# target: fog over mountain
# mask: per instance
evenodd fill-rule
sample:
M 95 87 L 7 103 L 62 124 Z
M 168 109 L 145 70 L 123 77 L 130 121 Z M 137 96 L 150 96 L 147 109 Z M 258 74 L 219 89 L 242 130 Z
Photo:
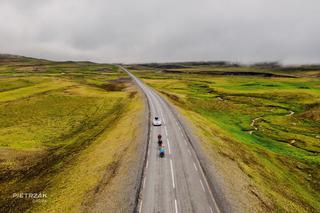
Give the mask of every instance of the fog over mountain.
M 68 0 L 0 0 L 0 52 L 58 60 L 89 60 L 101 62 L 124 62 L 128 63 L 178 61 L 213 60 L 227 60 L 237 62 L 278 61 L 289 64 L 294 63 L 320 63 L 320 0 L 314 0 L 198 0 Z

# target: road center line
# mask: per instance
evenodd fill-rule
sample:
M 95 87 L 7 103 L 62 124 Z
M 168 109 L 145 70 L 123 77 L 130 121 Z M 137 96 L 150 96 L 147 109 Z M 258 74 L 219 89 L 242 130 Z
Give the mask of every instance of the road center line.
M 198 170 L 195 163 L 193 162 L 194 167 L 197 172 Z
M 143 186 L 144 189 L 145 187 L 146 177 L 144 177 Z
M 205 191 L 204 185 L 203 184 L 201 180 L 200 181 L 203 191 Z
M 168 134 L 166 126 L 164 127 L 166 136 L 168 136 Z
M 174 189 L 175 187 L 175 183 L 174 178 L 173 169 L 172 160 L 170 159 L 171 175 L 172 177 L 172 183 Z
M 184 138 L 184 142 L 187 146 L 187 142 Z
M 171 154 L 171 151 L 169 139 L 167 139 L 168 147 L 169 154 Z
M 177 200 L 175 198 L 175 212 L 178 213 L 178 211 Z
M 165 123 L 165 119 L 163 115 L 162 110 L 160 108 L 160 112 L 163 122 L 164 125 Z
M 148 167 L 148 161 L 147 159 L 146 166 L 146 170 Z

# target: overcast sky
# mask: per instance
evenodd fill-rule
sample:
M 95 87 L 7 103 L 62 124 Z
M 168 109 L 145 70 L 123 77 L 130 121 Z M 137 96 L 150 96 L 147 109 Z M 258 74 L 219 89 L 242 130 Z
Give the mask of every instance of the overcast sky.
M 129 63 L 148 62 L 211 60 L 227 60 L 235 62 L 279 61 L 283 63 L 320 63 L 320 0 L 0 0 L 0 52 L 58 60 L 89 60 L 101 62 L 124 62 Z

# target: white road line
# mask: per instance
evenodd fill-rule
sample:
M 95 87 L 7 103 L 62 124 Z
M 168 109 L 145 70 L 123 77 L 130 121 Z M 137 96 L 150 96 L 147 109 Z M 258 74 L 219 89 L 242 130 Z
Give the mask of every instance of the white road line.
M 168 136 L 168 134 L 166 126 L 164 127 L 166 136 Z
M 146 166 L 146 170 L 148 167 L 148 161 L 147 159 Z
M 213 213 L 213 211 L 211 207 L 208 208 L 210 208 L 210 212 Z
M 212 191 L 211 191 L 207 180 L 205 176 L 203 171 L 202 170 L 201 166 L 200 165 L 200 170 L 202 175 L 204 179 L 209 192 L 211 198 L 214 204 L 215 208 L 218 213 L 220 213 L 220 209 L 219 209 L 215 200 L 213 196 Z M 198 164 L 200 164 L 199 160 L 197 158 Z
M 177 200 L 175 198 L 175 212 L 178 213 L 178 211 Z
M 172 183 L 174 189 L 175 187 L 175 183 L 174 178 L 173 169 L 172 160 L 170 159 L 171 173 L 172 179 Z
M 201 180 L 200 181 L 203 191 L 205 191 L 204 185 L 203 184 Z
M 184 142 L 187 146 L 187 142 L 184 138 Z
M 146 177 L 144 177 L 143 186 L 144 189 L 145 187 Z
M 184 136 L 181 130 L 180 128 L 180 132 L 181 136 Z
M 139 213 L 141 213 L 141 212 L 143 201 L 141 200 L 139 208 Z
M 154 107 L 152 103 L 151 98 L 150 96 L 149 98 L 150 102 L 149 100 L 150 108 L 150 112 L 152 107 L 153 109 Z
M 169 154 L 171 154 L 170 144 L 169 139 L 167 139 L 168 147 Z
M 195 163 L 193 162 L 194 167 L 197 172 L 198 170 Z
M 160 108 L 160 112 L 162 119 L 164 125 L 165 123 L 165 119 L 163 115 L 162 110 Z

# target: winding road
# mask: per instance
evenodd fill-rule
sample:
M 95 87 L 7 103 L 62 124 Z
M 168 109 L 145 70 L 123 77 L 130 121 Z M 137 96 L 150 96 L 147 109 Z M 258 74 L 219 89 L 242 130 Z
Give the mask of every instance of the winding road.
M 147 213 L 161 213 L 165 212 L 172 213 L 180 213 L 197 212 L 201 213 L 222 212 L 219 208 L 211 190 L 206 177 L 201 166 L 196 153 L 190 143 L 185 131 L 177 117 L 174 115 L 170 105 L 151 88 L 147 86 L 143 83 L 126 69 L 120 66 L 123 71 L 127 72 L 145 94 L 149 104 L 151 119 L 157 116 L 161 118 L 162 122 L 162 126 L 155 127 L 150 125 L 150 135 L 148 148 L 139 200 L 137 210 L 138 212 Z M 166 154 L 165 158 L 160 158 L 157 141 L 158 134 L 162 134 L 162 139 L 166 150 Z

